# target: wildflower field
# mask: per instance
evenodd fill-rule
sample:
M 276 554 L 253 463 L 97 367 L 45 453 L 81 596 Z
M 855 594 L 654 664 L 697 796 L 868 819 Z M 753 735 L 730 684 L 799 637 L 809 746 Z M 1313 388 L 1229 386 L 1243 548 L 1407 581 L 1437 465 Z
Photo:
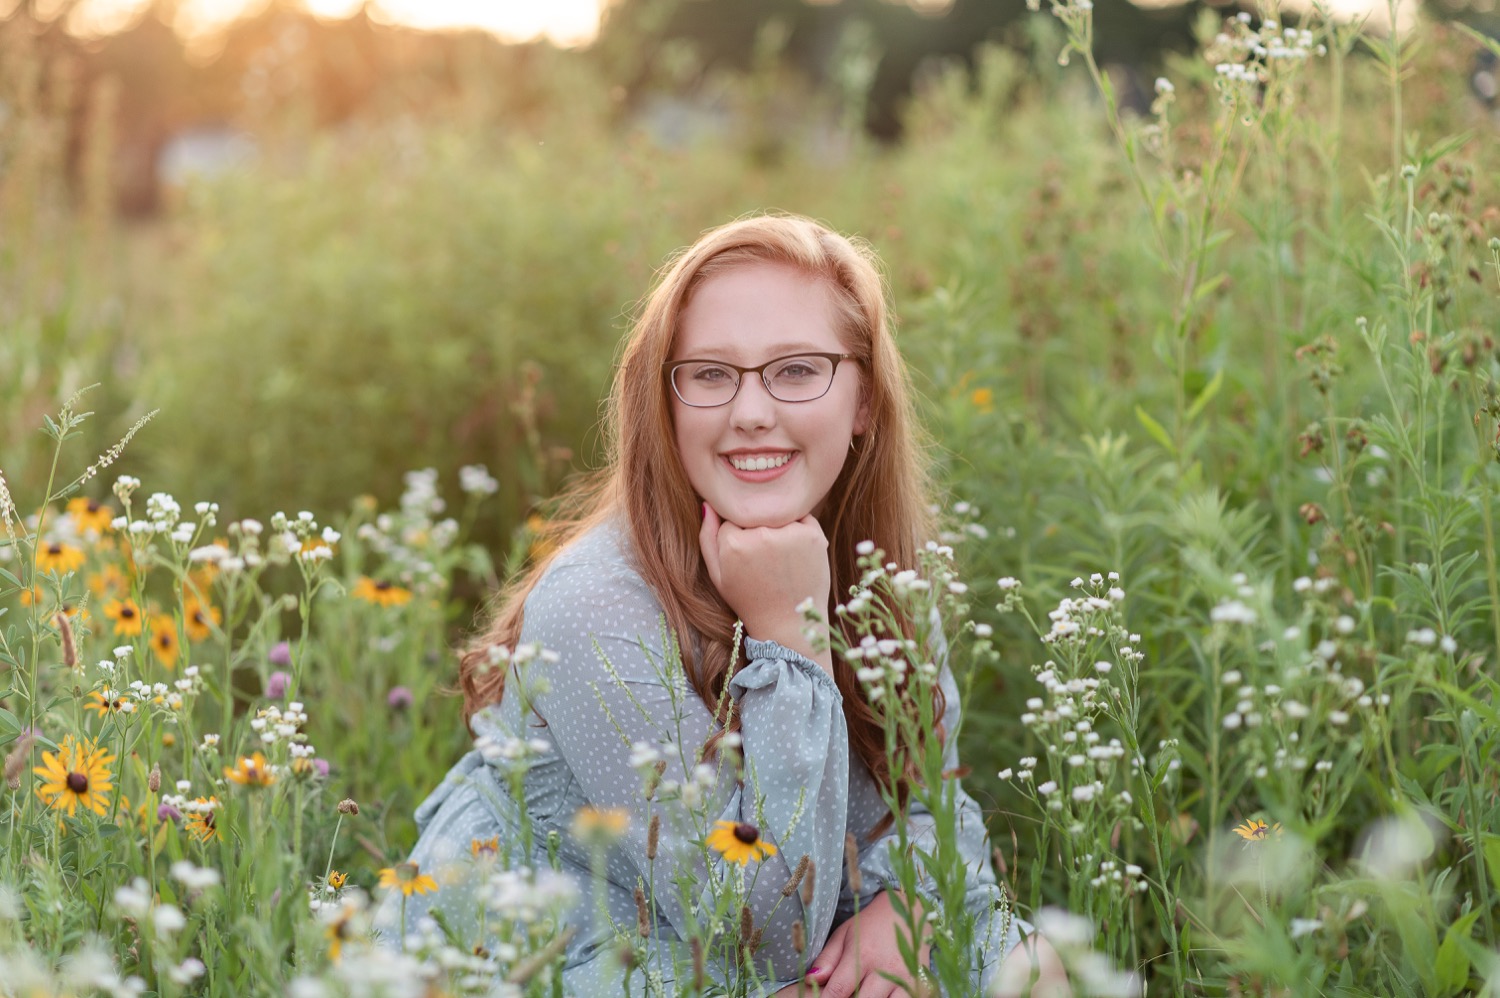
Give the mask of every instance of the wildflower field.
M 1432 23 L 1392 36 L 1310 15 L 1203 13 L 1197 51 L 1170 57 L 1140 100 L 1094 60 L 1092 5 L 1076 0 L 1035 13 L 1018 45 L 926 77 L 907 110 L 902 144 L 878 148 L 848 128 L 818 150 L 775 144 L 778 108 L 801 98 L 847 124 L 860 99 L 857 51 L 844 98 L 809 97 L 776 72 L 774 43 L 750 71 L 716 81 L 742 125 L 732 137 L 664 146 L 619 121 L 585 60 L 532 51 L 525 98 L 497 95 L 476 78 L 418 116 L 394 113 L 332 138 L 300 132 L 294 108 L 264 111 L 265 155 L 235 173 L 187 187 L 158 226 L 121 230 L 98 191 L 108 128 L 90 130 L 80 185 L 59 176 L 66 136 L 45 58 L 5 34 L 0 165 L 0 994 L 555 995 L 576 881 L 511 863 L 530 843 L 488 840 L 441 869 L 408 864 L 414 809 L 472 742 L 460 719 L 454 652 L 486 594 L 545 546 L 549 499 L 598 443 L 592 431 L 624 318 L 668 250 L 741 211 L 784 207 L 867 236 L 887 262 L 903 350 L 916 371 L 945 491 L 945 530 L 910 567 L 863 551 L 864 586 L 839 598 L 858 638 L 836 648 L 893 730 L 925 733 L 924 784 L 908 803 L 936 819 L 895 851 L 904 884 L 923 898 L 937 990 L 962 995 L 971 922 L 954 845 L 954 776 L 983 807 L 1012 913 L 1035 923 L 1064 954 L 1077 994 L 1455 996 L 1500 990 L 1500 583 L 1495 519 L 1500 476 L 1500 125 L 1467 90 L 1478 35 Z M 616 837 L 685 828 L 701 853 L 691 966 L 665 968 L 641 931 L 655 921 L 648 902 L 616 938 L 622 995 L 757 994 L 759 932 L 745 894 L 783 829 L 712 827 L 701 791 L 738 757 L 699 751 L 704 732 L 668 732 L 631 750 L 655 816 L 644 833 L 610 811 L 580 813 L 572 833 L 601 851 Z M 939 610 L 965 710 L 956 766 L 932 738 L 934 665 L 883 628 L 895 603 Z M 402 941 L 375 923 L 442 882 L 473 887 L 473 924 L 434 921 Z M 493 663 L 545 683 L 549 650 L 494 648 Z M 478 749 L 524 780 L 527 742 L 481 737 Z M 820 872 L 795 864 L 787 904 Z

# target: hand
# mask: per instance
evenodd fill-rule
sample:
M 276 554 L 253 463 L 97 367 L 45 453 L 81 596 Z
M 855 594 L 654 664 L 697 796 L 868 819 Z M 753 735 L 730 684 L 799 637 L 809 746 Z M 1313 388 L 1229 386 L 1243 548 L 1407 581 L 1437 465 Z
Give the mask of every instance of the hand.
M 908 933 L 907 922 L 896 913 L 888 892 L 882 892 L 854 916 L 834 929 L 822 950 L 811 963 L 815 970 L 809 972 L 806 980 L 820 984 L 822 998 L 887 998 L 908 993 L 900 986 L 881 974 L 886 972 L 909 984 L 911 980 L 897 943 L 898 935 L 905 937 Z M 918 951 L 919 967 L 927 968 L 930 954 L 922 905 L 914 901 L 915 914 L 923 938 Z M 795 994 L 795 985 L 777 994 Z
M 1071 998 L 1073 993 L 1062 961 L 1054 948 L 1042 937 L 1034 934 L 1028 937 L 1007 955 L 999 968 L 991 994 L 996 998 Z
M 832 654 L 826 647 L 818 652 L 803 632 L 804 622 L 796 607 L 807 597 L 825 614 L 831 589 L 827 539 L 816 519 L 810 515 L 781 527 L 759 527 L 744 529 L 720 519 L 716 511 L 705 503 L 699 543 L 710 579 L 722 598 L 744 623 L 747 635 L 758 639 L 775 641 L 807 656 L 832 674 Z

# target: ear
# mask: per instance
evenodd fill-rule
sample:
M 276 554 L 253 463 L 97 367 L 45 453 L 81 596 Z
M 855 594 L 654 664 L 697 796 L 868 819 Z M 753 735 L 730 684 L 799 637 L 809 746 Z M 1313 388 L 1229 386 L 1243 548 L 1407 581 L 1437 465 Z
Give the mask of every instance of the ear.
M 854 437 L 861 436 L 867 432 L 869 421 L 869 413 L 870 407 L 867 399 L 863 399 L 860 403 L 856 413 L 852 431 Z

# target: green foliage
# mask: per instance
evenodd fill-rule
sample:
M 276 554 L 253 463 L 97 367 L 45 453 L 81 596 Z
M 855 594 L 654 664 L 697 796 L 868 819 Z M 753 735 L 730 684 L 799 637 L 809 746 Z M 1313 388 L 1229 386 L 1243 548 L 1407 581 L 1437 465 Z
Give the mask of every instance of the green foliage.
M 527 116 L 474 85 L 424 119 L 370 120 L 332 135 L 267 125 L 258 163 L 189 189 L 163 230 L 131 236 L 153 283 L 128 293 L 129 336 L 101 321 L 104 293 L 80 284 L 8 307 L 5 330 L 68 330 L 65 341 L 0 338 L 22 363 L 0 369 L 9 491 L 0 490 L 1 747 L 12 753 L 24 727 L 58 716 L 115 740 L 119 783 L 138 805 L 152 764 L 201 783 L 219 776 L 202 734 L 248 747 L 248 714 L 271 677 L 266 653 L 286 633 L 298 690 L 339 700 L 338 724 L 310 709 L 313 740 L 336 765 L 330 782 L 282 783 L 270 811 L 231 795 L 217 850 L 175 828 L 150 848 L 220 869 L 227 892 L 180 898 L 128 813 L 54 835 L 30 789 L 8 798 L 7 827 L 38 851 L 8 850 L 3 880 L 25 885 L 25 929 L 0 902 L 0 949 L 25 941 L 53 961 L 94 933 L 155 983 L 192 951 L 207 963 L 206 992 L 283 986 L 292 960 L 322 960 L 330 938 L 302 912 L 303 884 L 327 901 L 330 863 L 366 885 L 411 844 L 410 809 L 462 745 L 445 649 L 469 609 L 446 588 L 390 617 L 337 593 L 387 561 L 364 540 L 411 465 L 502 468 L 499 499 L 463 515 L 485 548 L 445 547 L 439 575 L 477 589 L 496 580 L 483 550 L 525 555 L 521 519 L 594 455 L 597 408 L 630 307 L 668 252 L 701 228 L 761 207 L 795 209 L 871 239 L 887 263 L 905 351 L 921 383 L 956 521 L 943 541 L 955 547 L 985 636 L 966 701 L 961 750 L 1022 918 L 1054 904 L 1089 919 L 1092 938 L 1068 955 L 1086 989 L 1090 945 L 1155 993 L 1465 994 L 1494 986 L 1499 909 L 1500 575 L 1495 532 L 1500 147 L 1463 92 L 1469 39 L 1430 25 L 1406 40 L 1310 22 L 1311 38 L 1205 14 L 1198 52 L 1171 59 L 1146 114 L 1121 107 L 1122 84 L 1093 61 L 1090 10 L 1074 3 L 1028 26 L 1032 54 L 987 49 L 973 71 L 935 71 L 910 102 L 906 144 L 880 149 L 833 125 L 858 102 L 817 107 L 830 126 L 818 142 L 790 141 L 801 83 L 777 90 L 772 44 L 751 79 L 714 81 L 744 125 L 669 144 L 599 91 L 586 60 L 556 53 L 537 60 Z M 94 486 L 56 483 L 53 445 L 90 428 L 64 416 L 43 456 L 10 421 L 136 354 L 93 407 L 130 426 L 151 406 L 163 411 L 119 464 L 175 494 L 216 497 L 237 516 L 262 516 L 293 501 L 323 511 L 371 491 L 342 524 L 337 566 L 307 575 L 290 556 L 278 584 L 224 599 L 209 656 L 185 639 L 182 659 L 205 662 L 199 729 L 164 748 L 165 716 L 87 717 L 88 684 L 62 671 L 57 609 L 86 599 L 85 578 L 30 566 L 56 512 L 28 524 L 26 513 Z M 194 921 L 160 952 L 118 920 L 115 891 L 139 872 Z M 152 591 L 183 638 L 182 560 L 157 565 Z M 1091 597 L 1110 603 L 1100 633 L 1060 644 L 1055 629 Z M 66 213 L 37 228 L 66 259 L 84 239 Z M 4 288 L 28 288 L 34 262 L 0 259 Z M 365 808 L 356 837 L 331 805 L 347 792 Z M 415 709 L 393 719 L 384 697 L 397 684 L 413 691 Z M 941 847 L 928 857 L 941 893 L 957 889 Z M 867 39 L 847 38 L 850 80 L 870 57 Z M 1070 746 L 1115 740 L 1124 754 L 1096 759 Z M 274 862 L 254 863 L 245 842 L 273 842 Z M 1079 703 L 1085 679 L 1117 693 Z M 45 722 L 32 753 L 59 748 Z M 95 645 L 109 623 L 90 605 Z M 30 218 L 7 193 L 6 220 Z M 1043 915 L 1061 938 L 1078 927 Z

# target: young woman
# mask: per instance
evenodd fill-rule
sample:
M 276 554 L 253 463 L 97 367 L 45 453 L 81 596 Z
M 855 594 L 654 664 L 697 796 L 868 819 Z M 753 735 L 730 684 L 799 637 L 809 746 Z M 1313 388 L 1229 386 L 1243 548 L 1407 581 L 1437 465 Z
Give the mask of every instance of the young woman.
M 635 932 L 638 881 L 652 886 L 650 941 L 665 967 L 690 966 L 690 922 L 676 874 L 686 865 L 705 875 L 701 848 L 663 823 L 652 853 L 649 830 L 654 804 L 643 791 L 640 759 L 668 741 L 663 786 L 696 784 L 710 817 L 733 823 L 734 834 L 773 845 L 750 882 L 747 906 L 761 942 L 754 958 L 770 993 L 794 994 L 803 969 L 831 996 L 901 994 L 881 971 L 903 976 L 887 846 L 897 834 L 879 787 L 902 788 L 912 775 L 889 771 L 882 729 L 851 669 L 806 627 L 797 607 L 807 599 L 828 610 L 858 577 L 856 545 L 870 539 L 902 566 L 916 566 L 918 546 L 932 534 L 927 473 L 904 368 L 890 328 L 882 282 L 871 251 L 805 218 L 759 215 L 712 230 L 674 260 L 639 312 L 616 375 L 607 415 L 608 465 L 580 492 L 552 553 L 503 593 L 493 623 L 461 660 L 466 715 L 477 737 L 530 740 L 522 761 L 515 752 L 471 751 L 416 813 L 421 837 L 410 860 L 429 873 L 497 836 L 513 842 L 524 809 L 535 833 L 531 867 L 545 869 L 547 832 L 559 831 L 561 859 L 585 892 L 570 915 L 564 991 L 582 997 L 618 993 L 624 973 L 610 922 Z M 973 956 L 973 995 L 987 992 L 1021 932 L 993 914 L 998 893 L 981 811 L 961 789 L 960 845 L 970 873 L 968 900 L 982 945 Z M 591 878 L 601 854 L 571 833 L 579 810 L 628 812 L 628 826 L 602 853 L 603 885 Z M 531 666 L 536 683 L 495 662 L 492 649 L 536 642 L 557 656 Z M 693 753 L 704 741 L 739 748 L 744 780 L 727 767 L 693 773 Z M 946 732 L 958 726 L 958 693 L 946 665 L 940 676 Z M 685 684 L 674 683 L 662 668 L 671 634 L 679 641 Z M 431 897 L 408 898 L 407 926 L 455 890 L 447 885 Z M 783 895 L 802 856 L 811 859 L 811 889 Z M 857 841 L 860 891 L 856 899 L 845 862 L 846 833 Z M 943 747 L 950 770 L 958 763 L 952 741 Z M 734 649 L 736 621 L 743 623 L 743 647 Z M 805 954 L 793 950 L 798 921 Z M 927 826 L 913 813 L 914 835 Z

